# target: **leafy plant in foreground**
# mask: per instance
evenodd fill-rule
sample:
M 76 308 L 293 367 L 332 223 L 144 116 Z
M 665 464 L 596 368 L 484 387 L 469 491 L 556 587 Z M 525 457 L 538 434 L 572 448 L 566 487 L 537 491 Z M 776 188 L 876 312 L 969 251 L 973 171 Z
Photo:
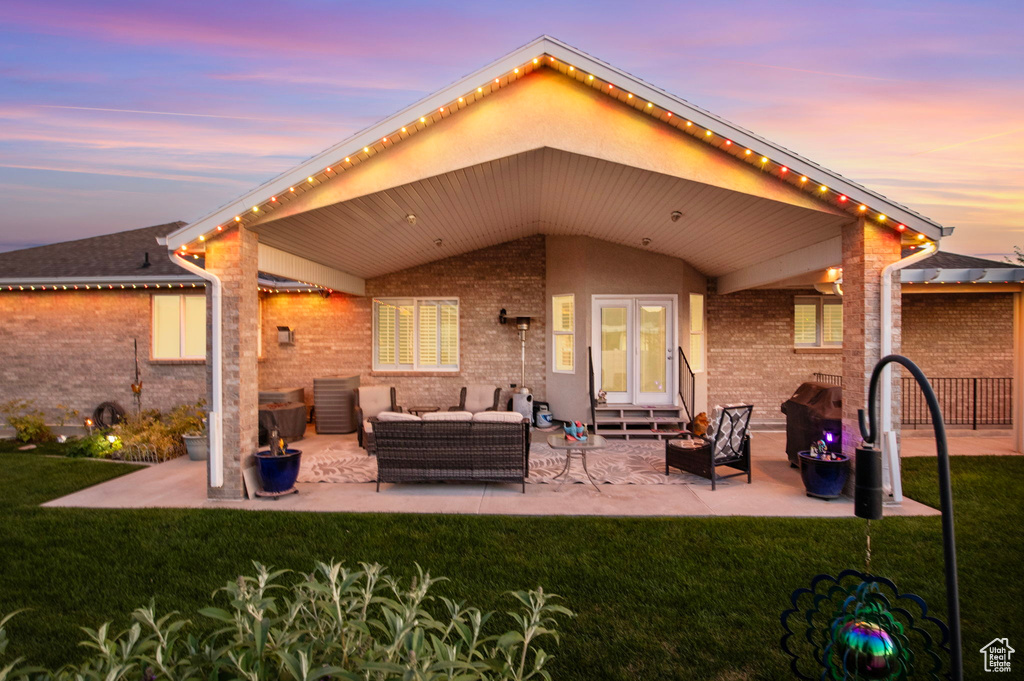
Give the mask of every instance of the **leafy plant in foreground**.
M 428 592 L 439 580 L 422 571 L 405 587 L 378 564 L 361 564 L 361 570 L 351 571 L 338 562 L 318 563 L 314 572 L 285 585 L 279 581 L 288 571 L 274 571 L 255 562 L 256 576 L 242 576 L 220 589 L 228 602 L 226 607 L 210 606 L 199 612 L 220 627 L 202 638 L 186 631 L 189 622 L 172 613 L 158 617 L 153 603 L 134 612 L 129 629 L 112 636 L 109 622 L 95 630 L 84 629 L 87 639 L 81 643 L 93 653 L 84 663 L 52 671 L 22 666 L 20 659 L 0 668 L 0 681 L 79 681 L 241 679 L 249 680 L 316 681 L 323 678 L 363 681 L 398 679 L 445 681 L 551 679 L 546 667 L 551 657 L 537 642 L 546 636 L 557 640 L 556 617 L 573 615 L 567 608 L 549 602 L 556 597 L 539 589 L 511 594 L 519 604 L 517 611 L 507 613 L 515 627 L 498 635 L 487 632 L 494 615 L 443 597 L 434 599 Z M 0 656 L 8 644 L 4 626 L 11 616 L 0 620 Z

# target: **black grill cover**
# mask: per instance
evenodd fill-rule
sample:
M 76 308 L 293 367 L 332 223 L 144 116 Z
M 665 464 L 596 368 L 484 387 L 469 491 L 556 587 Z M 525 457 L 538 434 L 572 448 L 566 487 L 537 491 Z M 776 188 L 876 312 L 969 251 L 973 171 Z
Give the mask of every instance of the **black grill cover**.
M 826 431 L 835 433 L 835 438 L 829 449 L 837 452 L 841 451 L 842 397 L 842 386 L 811 382 L 805 382 L 799 386 L 790 399 L 781 405 L 781 410 L 786 416 L 786 430 L 787 434 L 786 451 L 791 464 L 798 465 L 798 452 L 809 450 L 812 443 L 823 438 L 822 433 Z

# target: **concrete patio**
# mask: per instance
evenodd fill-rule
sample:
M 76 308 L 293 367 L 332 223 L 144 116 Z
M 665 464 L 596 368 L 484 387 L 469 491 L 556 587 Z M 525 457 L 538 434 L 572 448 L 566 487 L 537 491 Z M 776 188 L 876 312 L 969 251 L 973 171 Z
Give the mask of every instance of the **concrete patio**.
M 600 494 L 587 484 L 567 484 L 559 489 L 547 484 L 528 484 L 524 495 L 516 485 L 488 484 L 422 484 L 384 485 L 378 494 L 374 484 L 300 483 L 296 494 L 276 499 L 221 501 L 207 499 L 205 483 L 206 465 L 183 457 L 121 477 L 43 504 L 49 507 L 124 508 L 224 508 L 250 510 L 332 512 L 630 516 L 767 516 L 790 517 L 853 517 L 853 503 L 849 498 L 827 501 L 806 497 L 797 471 L 790 467 L 783 453 L 785 433 L 758 431 L 752 439 L 754 468 L 752 485 L 738 478 L 712 492 L 709 481 L 683 485 L 602 485 Z M 938 515 L 938 511 L 907 498 L 901 506 L 886 507 L 886 515 Z M 311 455 L 342 436 L 310 436 L 297 445 Z M 934 450 L 931 441 L 922 439 L 907 444 L 908 455 L 926 455 Z M 985 447 L 984 438 L 970 438 L 972 450 Z

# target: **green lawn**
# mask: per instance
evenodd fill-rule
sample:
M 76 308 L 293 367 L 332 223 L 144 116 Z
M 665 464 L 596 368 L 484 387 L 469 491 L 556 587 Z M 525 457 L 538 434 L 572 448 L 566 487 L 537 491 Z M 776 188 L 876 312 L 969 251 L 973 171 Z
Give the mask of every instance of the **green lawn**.
M 155 595 L 159 607 L 193 614 L 217 587 L 250 567 L 253 559 L 275 566 L 308 569 L 315 558 L 382 562 L 398 575 L 412 575 L 415 562 L 450 579 L 440 590 L 489 609 L 508 606 L 503 591 L 540 585 L 565 597 L 565 604 L 580 615 L 564 626 L 564 639 L 551 670 L 558 679 L 787 679 L 787 661 L 777 649 L 781 631 L 778 619 L 792 591 L 818 573 L 863 567 L 864 523 L 860 520 L 723 518 L 611 519 L 264 513 L 222 510 L 90 510 L 38 508 L 40 502 L 127 472 L 131 466 L 47 457 L 37 453 L 0 453 L 0 612 L 32 608 L 11 623 L 11 654 L 52 666 L 78 654 L 79 627 L 111 619 L 121 625 L 130 611 Z M 967 678 L 982 677 L 978 648 L 996 636 L 1024 642 L 1024 589 L 1021 585 L 1024 458 L 980 457 L 953 461 Z M 938 612 L 944 611 L 939 518 L 889 518 L 873 524 L 873 571 L 926 598 Z M 934 462 L 927 458 L 906 461 L 905 484 L 907 495 L 936 504 Z

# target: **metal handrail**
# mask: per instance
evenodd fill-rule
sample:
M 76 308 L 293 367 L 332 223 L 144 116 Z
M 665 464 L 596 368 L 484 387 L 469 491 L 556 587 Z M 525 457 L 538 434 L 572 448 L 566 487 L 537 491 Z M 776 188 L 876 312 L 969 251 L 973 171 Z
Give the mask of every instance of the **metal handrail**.
M 596 433 L 596 411 L 597 399 L 595 391 L 595 379 L 592 352 L 592 348 L 588 345 L 589 390 L 589 394 L 591 421 L 591 426 Z
M 679 366 L 679 378 L 678 393 L 681 399 L 688 421 L 692 421 L 694 417 L 693 409 L 695 408 L 695 375 L 681 346 L 677 346 L 678 353 L 681 359 Z

